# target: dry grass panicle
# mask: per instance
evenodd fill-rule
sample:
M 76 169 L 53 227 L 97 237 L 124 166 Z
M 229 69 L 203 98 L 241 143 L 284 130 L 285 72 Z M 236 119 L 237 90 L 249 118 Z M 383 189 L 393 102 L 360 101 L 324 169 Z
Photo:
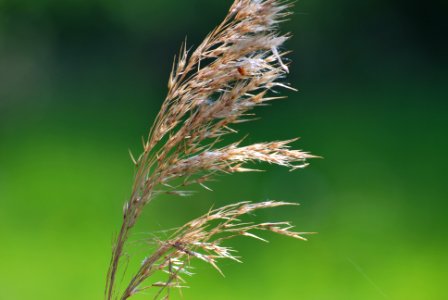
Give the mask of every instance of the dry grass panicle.
M 289 38 L 288 34 L 281 34 L 278 27 L 289 15 L 290 2 L 282 0 L 236 0 L 221 24 L 214 29 L 194 51 L 188 51 L 185 43 L 182 47 L 179 56 L 174 62 L 168 85 L 168 93 L 147 138 L 143 142 L 143 153 L 137 157 L 131 156 L 137 169 L 130 199 L 123 207 L 123 222 L 113 247 L 108 275 L 105 299 L 126 299 L 146 289 L 159 289 L 155 297 L 163 296 L 167 300 L 171 288 L 178 288 L 184 285 L 184 275 L 190 275 L 188 262 L 194 258 L 203 260 L 219 270 L 217 260 L 222 259 L 239 260 L 231 249 L 221 244 L 234 236 L 245 236 L 263 240 L 253 232 L 265 230 L 303 240 L 302 234 L 291 231 L 291 225 L 287 222 L 254 224 L 241 222 L 239 217 L 259 209 L 288 205 L 289 203 L 271 201 L 260 203 L 243 202 L 216 209 L 182 227 L 167 240 L 158 242 L 157 248 L 149 255 L 124 289 L 117 287 L 117 274 L 130 232 L 145 207 L 160 193 L 187 195 L 186 186 L 198 184 L 204 187 L 214 174 L 253 171 L 247 164 L 253 162 L 265 162 L 287 167 L 292 170 L 307 166 L 306 160 L 315 157 L 305 152 L 291 149 L 290 144 L 296 140 L 278 141 L 241 146 L 241 142 L 218 147 L 218 143 L 222 144 L 224 136 L 236 132 L 232 125 L 253 119 L 252 109 L 282 97 L 270 95 L 282 88 L 293 89 L 283 82 L 289 70 L 280 46 Z M 151 282 L 150 277 L 157 272 L 164 272 L 168 274 L 166 282 Z

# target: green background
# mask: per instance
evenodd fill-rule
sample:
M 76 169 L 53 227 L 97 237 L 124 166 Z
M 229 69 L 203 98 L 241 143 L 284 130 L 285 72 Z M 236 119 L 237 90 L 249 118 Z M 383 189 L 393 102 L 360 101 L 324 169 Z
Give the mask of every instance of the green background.
M 285 46 L 293 50 L 290 82 L 301 91 L 297 93 L 286 92 L 290 99 L 257 110 L 261 120 L 239 127 L 241 134 L 250 133 L 249 142 L 301 137 L 296 146 L 322 156 L 324 160 L 313 160 L 309 168 L 291 173 L 280 167 L 265 166 L 269 172 L 223 176 L 211 185 L 215 192 L 201 191 L 192 198 L 161 197 L 151 204 L 135 231 L 134 241 L 141 239 L 146 233 L 174 227 L 205 212 L 211 206 L 223 205 L 231 201 L 276 199 L 301 202 L 301 207 L 276 209 L 257 213 L 256 220 L 292 220 L 300 231 L 318 231 L 307 243 L 269 235 L 270 244 L 241 239 L 231 244 L 239 249 L 245 263 L 221 262 L 226 278 L 205 264 L 194 262 L 196 275 L 189 279 L 190 288 L 183 291 L 185 299 L 304 299 L 308 300 L 445 299 L 448 261 L 447 219 L 447 83 L 446 2 L 376 1 L 322 1 L 301 0 L 295 6 L 293 20 L 283 27 L 295 35 Z M 190 45 L 195 45 L 223 18 L 231 1 L 181 0 L 79 1 L 43 0 L 0 0 L 0 299 L 101 299 L 110 252 L 112 235 L 119 228 L 122 204 L 130 192 L 133 169 L 127 150 L 140 151 L 140 137 L 145 135 L 164 97 L 172 59 L 186 34 Z M 138 248 L 132 250 L 137 260 L 141 258 Z

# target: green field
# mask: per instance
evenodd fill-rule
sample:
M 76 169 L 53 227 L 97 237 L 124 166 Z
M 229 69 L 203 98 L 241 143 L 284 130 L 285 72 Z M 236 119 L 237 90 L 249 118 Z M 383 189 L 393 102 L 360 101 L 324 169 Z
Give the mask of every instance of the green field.
M 183 290 L 184 299 L 264 299 L 351 300 L 401 299 L 405 300 L 446 299 L 445 284 L 448 264 L 447 219 L 447 177 L 448 130 L 445 44 L 439 34 L 437 5 L 427 12 L 433 21 L 425 25 L 411 5 L 405 9 L 396 1 L 365 1 L 361 4 L 345 0 L 338 4 L 319 1 L 298 1 L 292 21 L 284 27 L 295 36 L 286 46 L 293 50 L 290 82 L 301 91 L 297 93 L 286 92 L 289 98 L 257 110 L 260 120 L 239 126 L 240 137 L 250 132 L 247 142 L 301 137 L 296 146 L 325 158 L 311 161 L 310 167 L 292 173 L 279 167 L 265 166 L 268 172 L 222 176 L 210 185 L 215 192 L 201 191 L 191 198 L 161 197 L 151 204 L 135 231 L 133 240 L 138 241 L 152 232 L 175 227 L 206 212 L 210 207 L 243 200 L 259 201 L 270 199 L 300 202 L 302 206 L 264 211 L 254 216 L 258 220 L 292 220 L 299 231 L 319 232 L 303 242 L 267 234 L 270 244 L 240 238 L 232 242 L 245 263 L 223 262 L 224 278 L 208 265 L 196 261 L 188 289 Z M 127 4 L 104 1 L 26 1 L 22 3 L 6 0 L 0 3 L 0 299 L 102 299 L 113 234 L 119 229 L 122 205 L 130 193 L 134 170 L 127 151 L 140 152 L 140 137 L 145 136 L 164 97 L 171 61 L 186 34 L 194 45 L 223 17 L 230 1 L 131 1 Z M 137 246 L 129 250 L 138 259 L 144 256 Z M 143 295 L 134 299 L 152 299 Z

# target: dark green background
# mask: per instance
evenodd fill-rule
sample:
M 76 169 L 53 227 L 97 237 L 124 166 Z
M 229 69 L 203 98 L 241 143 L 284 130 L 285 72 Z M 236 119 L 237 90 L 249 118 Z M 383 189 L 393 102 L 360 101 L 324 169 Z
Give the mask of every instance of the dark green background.
M 244 265 L 222 262 L 225 279 L 205 264 L 196 263 L 189 289 L 184 290 L 185 299 L 305 299 L 310 300 L 445 299 L 448 261 L 447 227 L 447 79 L 446 1 L 322 1 L 301 0 L 295 6 L 293 20 L 283 27 L 295 35 L 286 47 L 293 50 L 290 82 L 301 91 L 289 94 L 289 99 L 258 110 L 261 120 L 239 127 L 242 133 L 251 133 L 248 142 L 303 137 L 296 145 L 326 158 L 313 161 L 309 168 L 291 173 L 279 167 L 268 167 L 268 173 L 226 175 L 211 185 L 215 193 L 201 191 L 192 199 L 163 197 L 151 204 L 135 232 L 134 241 L 144 237 L 144 233 L 174 227 L 205 212 L 212 205 L 222 205 L 230 201 L 275 199 L 301 202 L 301 207 L 260 212 L 256 218 L 262 220 L 292 220 L 300 231 L 318 231 L 307 243 L 269 235 L 270 244 L 241 239 L 234 242 L 244 259 Z M 190 45 L 195 45 L 223 18 L 231 1 L 182 0 L 78 1 L 43 0 L 0 0 L 0 299 L 101 299 L 110 252 L 112 234 L 119 228 L 122 204 L 129 194 L 134 172 L 126 150 L 140 151 L 140 137 L 145 135 L 164 97 L 172 59 L 186 34 Z

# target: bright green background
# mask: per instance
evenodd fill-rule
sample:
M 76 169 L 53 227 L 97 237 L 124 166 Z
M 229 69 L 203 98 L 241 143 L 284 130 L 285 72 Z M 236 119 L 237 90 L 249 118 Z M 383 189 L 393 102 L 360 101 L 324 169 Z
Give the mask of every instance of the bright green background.
M 174 227 L 205 212 L 212 205 L 222 205 L 230 201 L 275 199 L 301 202 L 298 208 L 282 208 L 259 213 L 259 220 L 292 220 L 299 230 L 320 232 L 307 243 L 269 235 L 270 244 L 241 239 L 233 243 L 244 259 L 244 265 L 223 261 L 224 278 L 207 265 L 196 263 L 189 289 L 184 290 L 185 299 L 304 299 L 308 300 L 445 299 L 448 261 L 447 226 L 447 87 L 446 2 L 421 3 L 395 0 L 341 1 L 300 0 L 296 5 L 292 22 L 285 24 L 285 29 L 294 32 L 294 39 L 287 44 L 293 62 L 290 82 L 302 91 L 288 94 L 290 99 L 258 110 L 261 120 L 239 127 L 242 133 L 250 133 L 249 142 L 303 137 L 296 145 L 326 158 L 313 161 L 309 168 L 291 173 L 279 167 L 268 167 L 270 172 L 224 176 L 211 185 L 215 193 L 202 191 L 190 199 L 170 197 L 159 198 L 150 207 L 136 230 L 135 240 L 142 238 L 142 233 Z M 127 152 L 128 147 L 138 153 L 140 137 L 146 134 L 163 98 L 171 61 L 186 34 L 194 45 L 222 19 L 231 1 L 181 0 L 81 1 L 39 0 L 0 0 L 0 299 L 101 299 L 110 251 L 112 235 L 119 227 L 122 204 L 129 194 L 133 171 Z

